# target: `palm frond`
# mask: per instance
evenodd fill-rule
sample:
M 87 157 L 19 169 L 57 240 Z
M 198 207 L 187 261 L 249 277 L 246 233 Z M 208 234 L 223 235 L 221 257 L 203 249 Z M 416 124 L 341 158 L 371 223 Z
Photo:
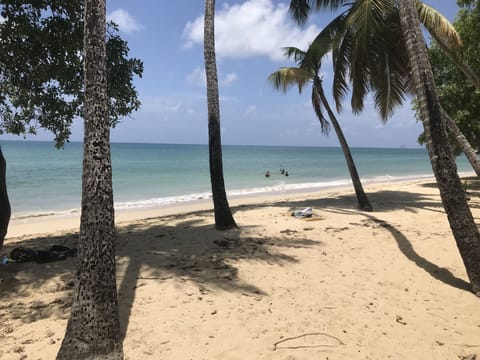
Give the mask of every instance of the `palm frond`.
M 273 87 L 285 93 L 286 93 L 289 88 L 296 85 L 301 93 L 304 86 L 309 82 L 311 78 L 309 73 L 302 69 L 294 67 L 284 67 L 274 72 L 268 77 L 268 81 L 272 84 Z
M 323 28 L 310 45 L 305 54 L 300 66 L 304 68 L 317 68 L 317 73 L 321 65 L 320 60 L 333 49 L 337 47 L 344 33 L 345 33 L 346 25 L 347 11 L 339 15 Z
M 352 2 L 351 0 L 316 0 L 312 1 L 312 6 L 314 3 L 316 10 L 325 9 L 336 10 L 341 7 Z
M 293 58 L 293 60 L 298 64 L 302 62 L 305 56 L 306 52 L 295 47 L 285 47 L 281 49 L 284 51 L 284 55 L 289 58 Z
M 388 24 L 380 35 L 375 37 L 375 41 L 371 42 L 368 53 L 369 59 L 369 88 L 374 94 L 375 102 L 375 106 L 384 122 L 392 115 L 394 110 L 405 100 L 405 95 L 408 90 L 406 86 L 409 74 L 408 67 L 408 60 L 403 33 L 400 26 L 400 20 L 398 11 L 392 11 L 386 18 L 386 24 Z
M 312 92 L 311 99 L 313 108 L 318 119 L 320 123 L 321 127 L 322 134 L 326 135 L 326 137 L 329 133 L 330 129 L 330 125 L 323 112 L 323 106 L 320 95 L 318 92 L 318 88 L 316 87 L 321 86 L 321 82 L 320 81 L 320 85 L 317 84 L 317 81 L 314 81 L 314 85 L 312 87 Z
M 390 84 L 383 86 L 377 86 L 373 89 L 375 106 L 376 109 L 379 113 L 383 122 L 386 122 L 393 114 L 396 108 L 402 105 L 405 101 L 406 88 L 404 78 L 399 75 L 397 79 L 397 74 L 392 74 L 388 77 L 383 78 L 390 80 Z
M 385 20 L 386 16 L 395 10 L 394 4 L 394 0 L 357 0 L 349 11 L 348 24 L 352 29 L 355 32 L 357 41 L 362 45 L 359 46 L 366 46 L 371 37 L 381 33 L 385 26 Z
M 351 2 L 351 0 L 291 0 L 289 7 L 289 12 L 294 20 L 300 25 L 305 24 L 313 8 L 318 11 L 324 9 L 336 10 L 341 7 Z
M 463 46 L 462 40 L 452 24 L 438 11 L 420 1 L 417 1 L 417 9 L 420 20 L 425 27 L 434 39 L 447 45 L 451 52 L 460 52 Z
M 333 95 L 337 111 L 337 112 L 341 112 L 343 99 L 344 100 L 348 93 L 348 82 L 347 77 L 350 72 L 351 56 L 351 52 L 354 40 L 351 32 L 347 31 L 344 36 L 339 46 L 333 50 L 334 77 L 333 82 Z
M 350 66 L 350 79 L 352 86 L 352 91 L 351 104 L 353 113 L 358 113 L 362 111 L 364 107 L 364 99 L 369 90 L 371 60 L 371 56 L 369 52 L 375 44 L 374 41 L 370 41 L 364 44 L 354 41 L 351 49 Z
M 404 102 L 407 91 L 407 79 L 404 70 L 397 67 L 389 54 L 385 53 L 383 54 L 384 60 L 377 63 L 375 67 L 371 69 L 371 75 L 370 88 L 374 94 L 375 106 L 381 117 L 382 121 L 387 121 L 389 117 L 393 114 L 394 110 Z
M 311 7 L 313 0 L 291 0 L 290 3 L 289 8 L 289 12 L 293 18 L 297 23 L 301 25 L 305 23 L 307 21 L 308 17 L 309 16 L 312 9 Z

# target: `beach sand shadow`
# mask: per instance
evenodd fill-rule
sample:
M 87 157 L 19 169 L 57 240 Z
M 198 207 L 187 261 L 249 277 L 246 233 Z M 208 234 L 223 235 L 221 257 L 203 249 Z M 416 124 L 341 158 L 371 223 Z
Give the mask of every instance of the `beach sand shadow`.
M 469 283 L 462 279 L 458 278 L 447 269 L 442 267 L 440 267 L 417 253 L 408 239 L 400 230 L 390 223 L 369 214 L 363 214 L 366 218 L 389 232 L 395 240 L 400 251 L 407 259 L 414 263 L 420 268 L 422 269 L 435 279 L 455 288 L 469 292 L 471 292 L 471 287 Z
M 378 190 L 367 195 L 373 207 L 373 212 L 379 211 L 386 212 L 386 211 L 405 210 L 415 211 L 419 209 L 437 212 L 443 212 L 443 208 L 441 203 L 439 197 L 426 196 L 419 193 L 404 191 Z M 288 207 L 291 211 L 303 208 L 310 207 L 318 209 L 326 209 L 333 208 L 357 210 L 359 213 L 365 213 L 358 208 L 358 203 L 355 194 L 334 194 L 329 193 L 327 197 L 304 200 L 278 201 L 266 202 L 260 206 L 277 206 Z M 236 211 L 254 209 L 260 205 L 241 205 L 233 208 Z
M 266 238 L 262 236 L 260 231 L 254 231 L 256 225 L 243 224 L 242 228 L 224 232 L 216 231 L 212 224 L 212 210 L 197 211 L 141 220 L 127 226 L 119 226 L 117 234 L 117 277 L 122 334 L 125 335 L 137 289 L 150 281 L 165 281 L 172 279 L 195 284 L 201 293 L 214 289 L 256 295 L 264 294 L 262 289 L 239 279 L 235 261 L 243 259 L 279 265 L 300 261 L 282 252 L 281 248 L 320 246 L 320 242 L 287 234 Z M 45 264 L 28 263 L 9 264 L 1 268 L 0 299 L 6 308 L 0 308 L 0 320 L 4 324 L 8 317 L 20 318 L 27 323 L 49 317 L 69 318 L 76 259 L 68 258 L 64 261 Z M 360 214 L 391 233 L 402 254 L 436 279 L 461 290 L 469 290 L 469 283 L 456 277 L 448 270 L 438 266 L 416 253 L 410 242 L 398 229 L 372 214 L 356 210 L 356 199 L 354 195 L 329 194 L 326 198 L 296 201 L 267 201 L 261 204 L 232 206 L 234 212 L 271 207 L 281 207 L 292 211 L 300 208 L 311 207 L 324 211 L 341 212 L 345 214 Z M 368 195 L 375 209 L 386 212 L 401 209 L 415 212 L 421 209 L 442 212 L 441 204 L 438 197 L 403 191 L 376 191 Z M 46 248 L 52 244 L 76 247 L 79 233 L 68 232 L 58 236 L 25 238 L 12 244 L 5 243 L 5 251 L 9 251 L 14 247 Z M 21 299 L 34 291 L 49 292 L 44 304 L 31 304 Z
M 194 284 L 203 293 L 219 289 L 253 296 L 266 295 L 262 289 L 239 279 L 235 261 L 244 259 L 278 265 L 297 262 L 297 258 L 282 253 L 281 248 L 319 246 L 321 242 L 281 234 L 277 237 L 263 237 L 254 231 L 246 235 L 240 228 L 224 232 L 216 231 L 213 225 L 202 222 L 198 217 L 212 218 L 211 211 L 200 211 L 177 215 L 139 220 L 134 224 L 119 227 L 117 231 L 117 279 L 119 304 L 122 333 L 125 336 L 137 288 L 144 286 L 146 282 L 173 279 Z M 12 263 L 1 267 L 0 299 L 5 309 L 0 308 L 0 321 L 5 324 L 13 317 L 28 323 L 49 317 L 68 318 L 73 292 L 76 258 L 68 258 L 63 261 L 39 264 L 34 262 Z M 27 238 L 5 246 L 5 251 L 11 251 L 13 247 L 22 246 L 37 249 L 46 249 L 52 244 L 77 247 L 78 233 L 68 232 L 59 236 Z M 51 293 L 44 304 L 31 304 L 20 299 L 27 298 L 34 290 Z M 177 225 L 169 225 L 174 219 Z

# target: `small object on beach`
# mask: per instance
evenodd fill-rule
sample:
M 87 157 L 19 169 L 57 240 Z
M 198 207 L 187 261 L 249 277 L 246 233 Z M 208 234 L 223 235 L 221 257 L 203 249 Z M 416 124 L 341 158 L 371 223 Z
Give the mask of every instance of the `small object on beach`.
M 7 263 L 12 263 L 17 262 L 8 256 L 4 256 L 2 259 L 1 263 L 4 265 L 9 264 Z
M 75 257 L 77 254 L 77 249 L 73 248 L 69 248 L 61 245 L 53 245 L 47 250 L 40 250 L 32 249 L 24 247 L 18 247 L 13 249 L 10 254 L 7 260 L 9 262 L 18 262 L 35 261 L 39 263 L 43 263 L 53 261 L 61 260 L 65 260 L 67 256 Z
M 302 210 L 297 210 L 292 212 L 292 216 L 299 218 L 311 217 L 313 215 L 313 211 L 312 208 L 308 207 Z

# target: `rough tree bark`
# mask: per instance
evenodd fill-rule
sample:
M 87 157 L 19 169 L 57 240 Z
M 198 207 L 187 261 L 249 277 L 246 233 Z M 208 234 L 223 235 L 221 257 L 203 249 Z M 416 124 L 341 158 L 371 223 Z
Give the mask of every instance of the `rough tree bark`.
M 215 225 L 217 229 L 224 230 L 237 227 L 227 200 L 224 180 L 221 139 L 220 118 L 217 71 L 216 62 L 214 32 L 215 0 L 205 0 L 205 7 L 204 30 L 204 55 L 207 86 L 208 116 L 209 158 L 210 174 L 213 201 L 214 205 Z
M 449 147 L 445 125 L 446 123 L 442 117 L 443 113 L 434 85 L 433 76 L 420 26 L 420 22 L 415 7 L 415 0 L 403 0 L 397 2 L 399 9 L 402 29 L 406 43 L 409 60 L 421 117 L 423 124 L 427 141 L 427 149 L 440 192 L 443 205 L 470 281 L 473 292 L 480 296 L 480 235 L 468 205 L 452 154 Z
M 457 142 L 470 163 L 476 174 L 476 175 L 480 177 L 480 159 L 475 151 L 471 146 L 467 139 L 453 119 L 449 116 L 447 112 L 442 109 L 442 115 L 446 122 L 446 126 L 450 134 L 454 136 Z
M 106 73 L 105 24 L 105 0 L 85 0 L 85 25 L 84 29 L 85 67 L 85 93 L 84 116 L 85 124 L 82 187 L 82 206 L 78 258 L 72 309 L 67 326 L 66 334 L 56 359 L 123 359 L 123 351 L 120 327 L 116 283 L 115 254 L 115 232 L 110 149 Z
M 350 150 L 341 128 L 334 114 L 329 105 L 324 93 L 320 78 L 316 77 L 314 81 L 314 87 L 324 106 L 327 111 L 330 120 L 335 131 L 343 152 L 352 181 L 360 210 L 372 211 L 373 209 L 366 195 L 364 190 Z

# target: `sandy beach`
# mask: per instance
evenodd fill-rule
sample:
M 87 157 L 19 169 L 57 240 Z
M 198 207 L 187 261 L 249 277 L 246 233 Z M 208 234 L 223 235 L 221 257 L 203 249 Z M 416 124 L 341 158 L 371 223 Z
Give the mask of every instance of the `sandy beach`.
M 468 291 L 468 280 L 433 179 L 403 182 L 367 184 L 366 190 L 375 211 L 368 213 L 357 210 L 352 188 L 340 188 L 308 193 L 290 193 L 231 199 L 230 204 L 240 229 L 223 232 L 214 230 L 210 201 L 176 207 L 117 212 L 117 280 L 125 358 L 130 359 L 392 359 L 472 359 L 480 354 L 480 300 Z M 75 257 L 67 260 L 40 264 L 33 262 L 0 265 L 0 359 L 54 359 L 62 340 L 70 310 L 75 262 Z M 7 253 L 19 245 L 43 250 L 53 244 L 75 247 L 78 233 L 78 216 L 58 218 L 17 219 L 11 222 L 3 253 Z M 469 191 L 470 203 L 476 222 L 480 221 L 480 192 L 473 186 Z M 292 211 L 313 208 L 313 217 L 304 219 L 291 216 Z

